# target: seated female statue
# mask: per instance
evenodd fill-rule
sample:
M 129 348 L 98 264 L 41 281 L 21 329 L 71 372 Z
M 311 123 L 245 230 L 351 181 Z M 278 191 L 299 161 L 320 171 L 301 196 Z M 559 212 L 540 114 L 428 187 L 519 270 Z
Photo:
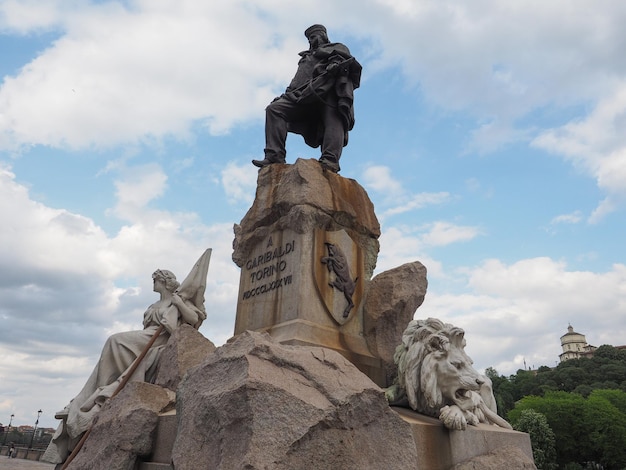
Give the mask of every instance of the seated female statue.
M 62 420 L 41 460 L 56 463 L 63 462 L 85 432 L 89 429 L 94 417 L 106 400 L 113 395 L 133 364 L 155 335 L 162 325 L 162 330 L 145 356 L 128 380 L 153 382 L 156 376 L 159 355 L 174 330 L 184 323 L 198 328 L 206 316 L 203 297 L 210 250 L 206 251 L 185 281 L 188 285 L 181 287 L 174 274 L 167 270 L 158 270 L 153 273 L 153 289 L 161 298 L 144 312 L 143 330 L 131 331 L 113 334 L 108 338 L 92 373 L 83 388 L 62 411 L 58 412 L 55 417 Z

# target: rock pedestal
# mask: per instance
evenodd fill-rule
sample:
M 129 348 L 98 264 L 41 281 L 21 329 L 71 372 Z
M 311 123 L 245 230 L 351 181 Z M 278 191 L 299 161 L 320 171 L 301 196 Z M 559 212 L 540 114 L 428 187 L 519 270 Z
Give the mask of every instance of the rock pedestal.
M 378 254 L 380 227 L 371 202 L 364 189 L 355 181 L 324 170 L 316 160 L 298 159 L 294 165 L 272 164 L 260 170 L 255 202 L 239 225 L 235 225 L 235 235 L 233 259 L 241 269 L 240 285 L 234 335 L 248 330 L 265 331 L 281 343 L 322 346 L 338 351 L 380 385 L 384 385 L 385 379 L 380 359 L 371 353 L 363 334 L 363 302 L 367 285 L 372 276 Z
M 414 468 L 417 455 L 409 425 L 390 409 L 381 389 L 337 352 L 323 348 L 281 345 L 265 334 L 246 331 L 219 349 L 182 381 L 177 394 L 178 434 L 171 453 L 175 470 L 218 469 L 267 469 L 282 470 Z
M 464 431 L 448 431 L 441 422 L 406 409 L 388 406 L 383 391 L 340 354 L 325 348 L 281 345 L 266 334 L 245 331 L 218 349 L 191 328 L 181 328 L 170 338 L 160 371 L 163 386 L 133 382 L 102 408 L 91 434 L 68 470 L 124 470 L 135 468 L 139 470 L 254 469 L 314 470 L 339 469 L 441 470 L 458 469 L 490 470 L 503 468 L 502 461 L 509 470 L 533 469 L 530 441 L 526 434 L 486 425 L 470 426 Z M 166 387 L 177 382 L 175 411 L 172 407 L 174 393 Z M 191 348 L 202 352 L 189 355 L 180 352 Z
M 364 307 L 364 334 L 370 351 L 377 357 L 381 359 L 386 376 L 386 386 L 391 386 L 397 374 L 397 368 L 394 362 L 394 356 L 397 346 L 401 343 L 403 332 L 424 300 L 428 284 L 426 274 L 426 269 L 420 262 L 415 261 L 381 273 L 374 277 L 369 284 Z
M 245 331 L 211 354 L 203 362 L 189 372 L 177 388 L 177 414 L 165 413 L 160 417 L 151 457 L 139 465 L 138 470 L 195 470 L 199 468 L 226 469 L 324 470 L 331 469 L 447 470 L 456 469 L 491 470 L 505 468 L 499 465 L 505 459 L 509 470 L 534 469 L 530 441 L 527 434 L 486 425 L 470 426 L 464 431 L 449 431 L 440 421 L 403 408 L 389 407 L 380 388 L 341 355 L 325 348 L 281 345 L 266 334 Z

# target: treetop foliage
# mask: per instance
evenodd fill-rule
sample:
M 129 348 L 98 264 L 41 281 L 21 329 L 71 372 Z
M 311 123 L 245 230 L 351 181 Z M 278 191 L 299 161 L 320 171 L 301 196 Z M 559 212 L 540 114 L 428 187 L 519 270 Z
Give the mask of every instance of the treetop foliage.
M 535 458 L 538 468 L 553 468 L 554 461 L 549 450 L 549 435 L 553 432 L 556 451 L 556 461 L 559 468 L 601 468 L 609 470 L 626 468 L 626 351 L 604 344 L 596 350 L 593 357 L 567 360 L 552 368 L 543 366 L 534 371 L 519 369 L 516 374 L 506 377 L 501 375 L 493 368 L 488 368 L 485 373 L 492 381 L 499 414 L 508 418 L 514 427 L 530 434 L 534 452 L 538 452 Z M 536 414 L 544 415 L 547 424 L 547 430 L 545 423 Z M 541 467 L 537 460 L 543 462 Z
M 526 396 L 532 395 L 542 397 L 548 392 L 560 391 L 577 393 L 583 397 L 588 397 L 593 390 L 604 389 L 612 389 L 626 391 L 626 350 L 621 350 L 609 345 L 601 345 L 595 352 L 593 357 L 585 358 L 571 359 L 560 363 L 554 368 L 543 366 L 534 371 L 519 369 L 517 373 L 508 377 L 499 374 L 492 366 L 486 370 L 486 375 L 492 380 L 494 393 L 498 407 L 498 412 L 504 417 L 514 406 L 517 401 Z

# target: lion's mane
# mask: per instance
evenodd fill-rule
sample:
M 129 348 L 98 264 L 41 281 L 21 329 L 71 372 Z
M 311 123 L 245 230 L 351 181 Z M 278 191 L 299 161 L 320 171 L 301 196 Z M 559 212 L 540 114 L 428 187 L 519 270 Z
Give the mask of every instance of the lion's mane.
M 403 333 L 402 342 L 396 349 L 394 357 L 398 372 L 395 382 L 387 391 L 387 396 L 391 403 L 409 407 L 420 413 L 440 418 L 446 426 L 455 429 L 465 429 L 466 424 L 491 423 L 510 428 L 507 422 L 498 417 L 490 380 L 473 368 L 471 359 L 465 352 L 464 330 L 434 318 L 411 321 Z

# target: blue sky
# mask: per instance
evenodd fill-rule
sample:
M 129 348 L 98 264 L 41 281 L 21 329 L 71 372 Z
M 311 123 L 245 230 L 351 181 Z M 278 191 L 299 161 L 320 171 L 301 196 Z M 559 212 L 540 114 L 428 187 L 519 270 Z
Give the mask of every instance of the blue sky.
M 80 389 L 109 333 L 140 327 L 144 309 L 155 300 L 150 275 L 157 268 L 171 269 L 182 279 L 206 247 L 213 248 L 206 302 L 209 317 L 200 331 L 219 346 L 232 335 L 240 271 L 231 260 L 233 229 L 253 202 L 257 172 L 249 160 L 262 157 L 264 107 L 285 89 L 295 70 L 299 52 L 308 46 L 302 31 L 314 22 L 326 24 L 331 40 L 345 42 L 363 66 L 362 84 L 355 94 L 356 125 L 341 161 L 343 176 L 355 179 L 368 190 L 383 228 L 377 273 L 417 259 L 429 269 L 429 291 L 417 317 L 435 316 L 466 329 L 467 351 L 480 369 L 492 366 L 505 375 L 527 366 L 554 365 L 561 351 L 559 340 L 570 322 L 592 344 L 626 344 L 626 263 L 624 245 L 626 202 L 626 62 L 624 55 L 626 7 L 620 0 L 595 3 L 567 0 L 514 2 L 442 0 L 278 1 L 197 2 L 193 0 L 77 1 L 0 1 L 0 220 L 0 420 L 30 424 L 41 407 L 43 426 L 56 426 L 53 416 Z M 306 147 L 299 136 L 288 137 L 288 159 L 317 158 L 319 150 Z

